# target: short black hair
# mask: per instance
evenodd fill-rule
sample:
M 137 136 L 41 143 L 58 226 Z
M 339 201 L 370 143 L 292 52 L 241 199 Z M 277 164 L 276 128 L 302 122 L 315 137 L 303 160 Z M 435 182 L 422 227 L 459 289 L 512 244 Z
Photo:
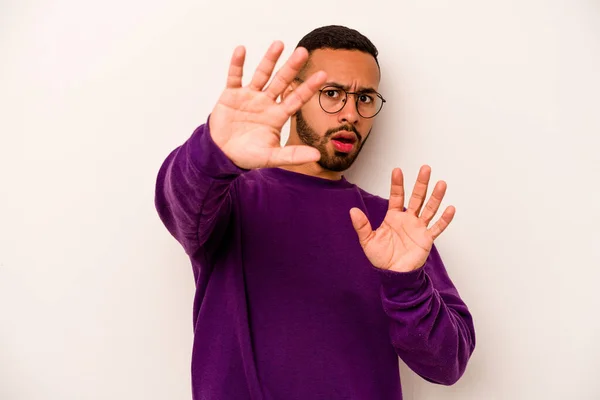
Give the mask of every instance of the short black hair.
M 365 36 L 356 30 L 340 25 L 329 25 L 317 28 L 305 35 L 299 42 L 297 46 L 306 48 L 310 56 L 314 50 L 322 49 L 345 50 L 358 50 L 369 54 L 373 56 L 379 68 L 378 55 L 378 51 L 374 44 Z

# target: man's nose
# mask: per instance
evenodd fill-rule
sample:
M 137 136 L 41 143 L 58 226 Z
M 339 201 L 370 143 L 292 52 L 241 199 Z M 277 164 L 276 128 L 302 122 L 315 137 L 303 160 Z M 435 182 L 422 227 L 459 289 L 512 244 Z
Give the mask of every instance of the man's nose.
M 353 125 L 359 122 L 360 116 L 357 109 L 357 105 L 355 100 L 352 95 L 349 94 L 343 107 L 341 111 L 339 112 L 338 117 L 339 122 L 345 122 L 353 124 Z

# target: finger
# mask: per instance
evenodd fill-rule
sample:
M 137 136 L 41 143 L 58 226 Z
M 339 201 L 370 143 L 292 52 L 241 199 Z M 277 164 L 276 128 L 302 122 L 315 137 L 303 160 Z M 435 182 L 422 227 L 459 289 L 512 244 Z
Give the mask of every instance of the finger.
M 350 211 L 350 215 L 352 222 L 354 228 L 357 233 L 360 244 L 364 248 L 368 243 L 371 239 L 373 235 L 373 231 L 370 223 L 363 211 L 357 208 L 352 208 Z
M 284 46 L 281 41 L 274 41 L 271 45 L 257 68 L 250 83 L 250 88 L 256 90 L 261 91 L 270 78 L 276 64 L 283 50 Z
M 439 181 L 434 188 L 431 196 L 427 202 L 420 217 L 427 223 L 425 224 L 428 225 L 438 211 L 445 194 L 447 187 L 446 183 L 443 181 Z
M 242 86 L 243 66 L 245 61 L 246 49 L 242 46 L 238 46 L 234 51 L 231 60 L 228 74 L 226 88 L 238 88 Z
M 445 210 L 440 219 L 428 230 L 431 234 L 434 240 L 445 231 L 445 230 L 453 219 L 455 214 L 455 208 L 452 206 L 448 206 Z
M 268 164 L 269 167 L 275 167 L 289 165 L 299 165 L 318 161 L 321 157 L 320 151 L 312 147 L 303 145 L 298 145 L 296 146 L 288 146 L 272 149 L 269 159 Z
M 302 47 L 298 47 L 292 54 L 285 64 L 277 73 L 266 89 L 266 93 L 274 100 L 286 89 L 298 74 L 305 64 L 308 59 L 308 53 L 306 49 Z
M 425 199 L 427 192 L 428 185 L 431 173 L 431 168 L 427 165 L 425 165 L 420 168 L 417 179 L 414 186 L 407 210 L 410 213 L 416 216 L 418 216 Z
M 312 75 L 303 83 L 290 93 L 281 104 L 288 116 L 292 116 L 307 102 L 308 102 L 321 86 L 325 83 L 327 76 L 325 72 L 319 71 Z
M 401 168 L 395 168 L 392 172 L 391 186 L 389 202 L 388 206 L 388 210 L 393 210 L 404 211 L 404 199 L 405 193 L 404 189 L 403 174 Z

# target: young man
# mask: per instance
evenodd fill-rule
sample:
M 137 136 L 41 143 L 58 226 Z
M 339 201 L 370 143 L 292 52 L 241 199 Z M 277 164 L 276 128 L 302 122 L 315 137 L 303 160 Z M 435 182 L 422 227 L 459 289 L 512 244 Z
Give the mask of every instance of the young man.
M 168 156 L 158 175 L 155 205 L 164 224 L 190 257 L 196 282 L 192 368 L 193 397 L 197 400 L 313 400 L 320 399 L 401 400 L 398 356 L 414 371 L 431 382 L 452 385 L 463 373 L 476 343 L 472 317 L 450 279 L 433 242 L 451 222 L 455 209 L 449 206 L 435 223 L 431 223 L 445 194 L 445 182 L 438 182 L 424 207 L 431 169 L 423 165 L 406 208 L 402 170 L 393 170 L 389 201 L 368 193 L 346 180 L 342 174 L 355 160 L 370 133 L 374 118 L 386 102 L 378 92 L 380 74 L 375 45 L 358 32 L 338 25 L 316 29 L 301 40 L 295 52 L 267 85 L 283 49 L 282 42 L 273 43 L 247 86 L 241 86 L 245 48 L 234 50 L 226 87 L 207 122 L 196 129 L 190 138 Z M 280 147 L 280 131 L 290 117 L 291 129 L 287 145 Z

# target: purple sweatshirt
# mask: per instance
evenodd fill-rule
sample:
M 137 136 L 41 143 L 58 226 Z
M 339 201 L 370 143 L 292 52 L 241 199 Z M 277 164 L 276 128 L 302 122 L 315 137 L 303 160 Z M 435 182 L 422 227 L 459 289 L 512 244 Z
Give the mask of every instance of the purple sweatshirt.
M 160 217 L 169 231 L 181 244 L 190 258 L 196 283 L 196 291 L 193 310 L 194 336 L 191 367 L 193 399 L 198 400 L 338 400 L 397 400 L 402 399 L 398 356 L 414 371 L 428 381 L 446 385 L 455 383 L 463 373 L 475 345 L 475 334 L 471 315 L 449 277 L 435 246 L 424 267 L 413 272 L 401 273 L 380 270 L 370 264 L 359 243 L 349 215 L 351 207 L 359 207 L 368 217 L 374 229 L 381 224 L 387 209 L 387 200 L 368 193 L 344 179 L 334 181 L 274 168 L 244 170 L 234 165 L 212 140 L 207 123 L 196 129 L 188 140 L 169 155 L 158 174 L 155 203 Z

